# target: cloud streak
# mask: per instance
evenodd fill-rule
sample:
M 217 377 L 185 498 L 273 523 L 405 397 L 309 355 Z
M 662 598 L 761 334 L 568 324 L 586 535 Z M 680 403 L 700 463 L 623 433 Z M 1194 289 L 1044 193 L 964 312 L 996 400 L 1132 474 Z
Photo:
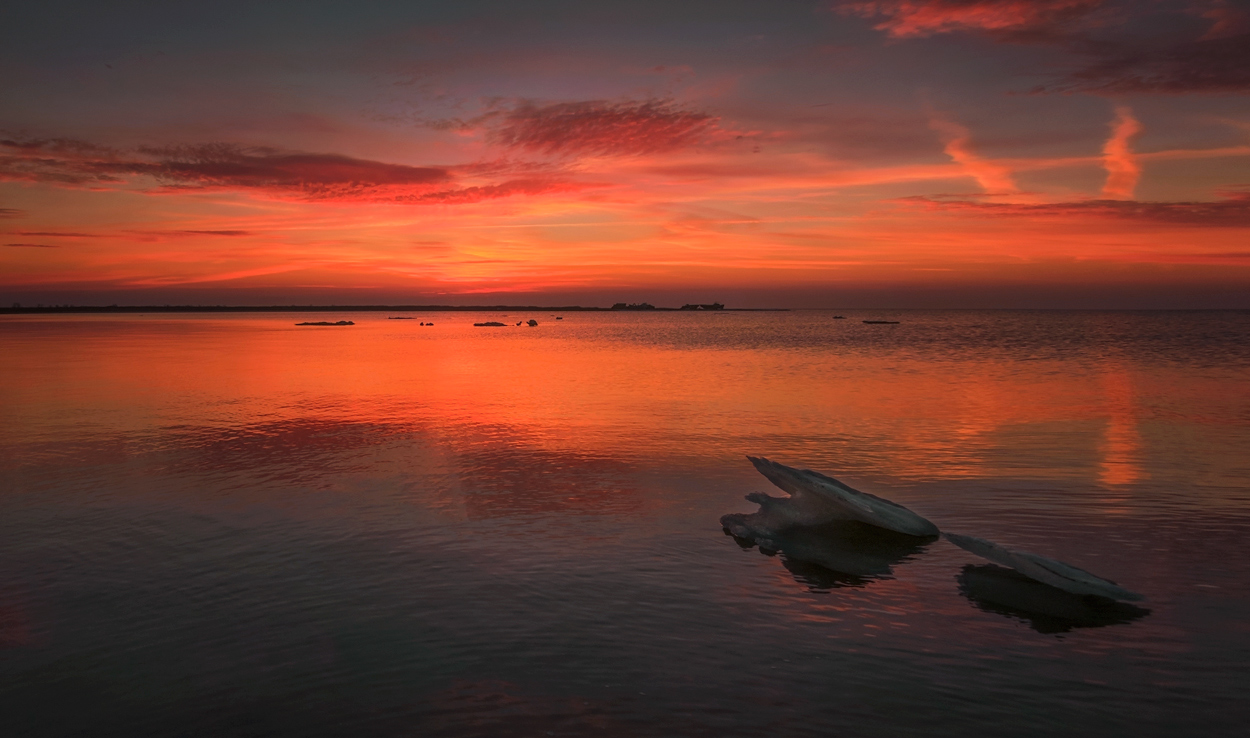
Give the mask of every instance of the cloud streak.
M 523 104 L 506 115 L 501 123 L 490 135 L 491 141 L 510 148 L 551 155 L 577 154 L 581 155 L 626 156 L 661 153 L 690 146 L 699 142 L 711 132 L 716 119 L 707 113 L 684 110 L 663 101 L 612 103 L 590 101 L 541 106 Z
M 1213 201 L 1144 201 L 1109 199 L 1031 204 L 945 200 L 919 196 L 898 200 L 906 205 L 927 210 L 974 216 L 1057 218 L 1090 218 L 1117 219 L 1187 226 L 1221 228 L 1250 228 L 1250 192 L 1228 193 L 1225 199 Z
M 1111 135 L 1103 147 L 1103 161 L 1108 175 L 1102 191 L 1102 198 L 1107 199 L 1132 199 L 1141 171 L 1140 163 L 1131 148 L 1132 140 L 1142 132 L 1142 126 L 1127 106 L 1116 106 L 1116 118 L 1111 125 Z
M 38 139 L 26 141 L 0 140 L 0 180 L 35 182 L 72 187 L 109 187 L 136 183 L 145 178 L 157 185 L 148 192 L 164 193 L 234 191 L 278 198 L 311 201 L 416 204 L 466 204 L 508 197 L 572 192 L 596 185 L 575 182 L 555 176 L 551 167 L 545 167 L 547 175 L 481 184 L 461 182 L 463 173 L 473 179 L 537 169 L 526 163 L 497 162 L 461 167 L 421 167 L 359 159 L 336 154 L 288 152 L 267 148 L 217 144 L 120 150 L 68 139 Z M 561 144 L 544 144 L 545 140 L 557 141 L 560 124 L 545 129 L 537 122 L 515 134 L 514 144 L 520 148 L 557 146 L 557 150 L 594 151 L 635 150 L 673 145 L 685 135 L 694 135 L 692 124 L 683 128 L 679 118 L 668 123 L 636 124 L 631 130 L 641 140 L 610 143 L 614 124 L 588 125 Z M 161 232 L 164 236 L 246 236 L 247 230 L 188 230 Z M 46 233 L 52 235 L 87 237 L 91 234 Z

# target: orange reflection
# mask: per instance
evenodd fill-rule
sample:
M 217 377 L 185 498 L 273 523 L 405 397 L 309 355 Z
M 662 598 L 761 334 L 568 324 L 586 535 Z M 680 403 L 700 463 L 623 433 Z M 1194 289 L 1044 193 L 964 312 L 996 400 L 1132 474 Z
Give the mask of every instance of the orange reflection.
M 1141 450 L 1141 440 L 1138 430 L 1131 376 L 1122 364 L 1108 362 L 1101 379 L 1108 416 L 1108 420 L 1101 448 L 1102 452 L 1099 479 L 1104 485 L 1115 486 L 1132 484 L 1143 477 L 1138 461 Z
M 874 328 L 806 313 L 773 318 L 843 342 L 816 349 L 746 340 L 766 319 L 746 314 L 658 317 L 572 313 L 559 323 L 544 313 L 490 314 L 442 313 L 389 322 L 384 315 L 356 314 L 351 328 L 296 328 L 307 315 L 45 318 L 9 322 L 0 394 L 9 421 L 0 433 L 12 464 L 116 464 L 148 454 L 175 452 L 196 458 L 183 469 L 271 468 L 274 483 L 297 484 L 323 471 L 371 468 L 366 455 L 402 436 L 413 450 L 406 461 L 398 451 L 388 465 L 435 465 L 476 485 L 439 488 L 464 497 L 454 508 L 479 517 L 546 509 L 621 510 L 632 504 L 627 469 L 738 468 L 748 477 L 742 454 L 767 453 L 781 461 L 831 473 L 874 490 L 864 480 L 1016 479 L 1081 480 L 1121 487 L 1143 479 L 1143 457 L 1184 468 L 1198 459 L 1214 478 L 1230 467 L 1232 438 L 1219 422 L 1224 380 L 1195 378 L 1181 367 L 1152 369 L 1146 390 L 1158 394 L 1183 383 L 1186 398 L 1172 422 L 1185 424 L 1187 445 L 1152 443 L 1138 432 L 1133 384 L 1126 366 L 1109 365 L 1092 381 L 1088 365 L 1056 355 L 1021 362 L 1008 350 L 902 353 L 853 342 Z M 505 328 L 474 328 L 484 318 L 509 323 Z M 1109 424 L 1092 419 L 1089 408 L 1106 408 Z M 539 321 L 539 327 L 514 326 L 529 317 Z

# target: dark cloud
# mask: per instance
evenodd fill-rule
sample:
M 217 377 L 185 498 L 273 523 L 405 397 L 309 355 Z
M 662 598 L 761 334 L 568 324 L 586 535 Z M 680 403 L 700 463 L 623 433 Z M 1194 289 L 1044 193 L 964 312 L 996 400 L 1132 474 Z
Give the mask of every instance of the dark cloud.
M 357 159 L 335 154 L 286 153 L 264 148 L 243 148 L 222 143 L 193 146 L 139 149 L 140 153 L 153 157 L 157 161 L 136 166 L 135 171 L 175 185 L 211 188 L 285 190 L 296 191 L 313 198 L 341 196 L 359 191 L 399 185 L 427 185 L 445 182 L 451 178 L 447 169 L 436 167 L 417 167 Z
M 118 183 L 124 181 L 116 174 L 127 171 L 128 163 L 121 153 L 113 149 L 75 140 L 59 139 L 0 140 L 0 180 L 48 182 L 70 185 Z
M 1052 83 L 1035 88 L 1034 92 L 1080 92 L 1102 94 L 1145 93 L 1183 93 L 1200 92 L 1217 93 L 1244 92 L 1250 90 L 1250 32 L 1237 35 L 1198 39 L 1161 47 L 1144 44 L 1083 44 L 1088 56 L 1093 57 L 1092 62 Z
M 172 147 L 145 147 L 128 151 L 97 146 L 90 143 L 60 139 L 28 140 L 0 140 L 0 179 L 79 185 L 122 183 L 125 176 L 149 176 L 169 188 L 265 190 L 296 195 L 310 199 L 348 197 L 384 187 L 435 185 L 451 180 L 448 169 L 437 167 L 417 167 L 357 159 L 341 155 L 281 152 L 272 149 L 218 144 Z
M 12 235 L 47 237 L 76 238 L 99 238 L 106 236 L 102 234 L 76 232 L 46 231 L 14 231 Z
M 244 230 L 184 230 L 174 232 L 181 235 L 207 235 L 227 237 L 239 237 L 252 235 L 251 232 Z
M 154 192 L 205 191 L 242 191 L 307 200 L 395 203 L 461 204 L 512 196 L 574 191 L 594 185 L 561 180 L 553 167 L 501 160 L 456 168 L 411 166 L 358 159 L 336 154 L 315 154 L 221 144 L 119 150 L 67 139 L 5 140 L 0 141 L 0 179 L 43 182 L 71 186 L 94 186 L 149 178 L 159 185 Z M 651 115 L 651 124 L 636 121 L 632 126 L 636 137 L 649 133 L 651 141 L 632 144 L 635 148 L 674 146 L 674 139 L 693 129 L 699 116 L 645 107 L 632 109 L 635 116 Z M 616 124 L 582 125 L 582 140 L 567 145 L 583 150 L 594 147 L 587 136 L 627 132 L 626 111 L 615 109 L 619 119 Z M 208 230 L 144 231 L 139 236 L 172 238 L 194 236 L 242 237 L 252 234 L 246 230 Z M 515 145 L 522 147 L 540 146 L 541 126 L 514 130 Z M 508 177 L 513 177 L 497 184 L 463 185 L 456 182 L 462 177 Z M 97 233 L 27 232 L 31 235 L 81 238 L 98 237 Z M 670 117 L 667 126 L 660 122 L 666 114 Z M 540 110 L 537 118 L 550 121 Z
M 1199 4 L 1187 2 L 1134 3 L 1129 0 L 883 0 L 874 2 L 842 2 L 838 6 L 843 13 L 880 20 L 875 27 L 896 38 L 924 37 L 947 33 L 975 33 L 1003 43 L 1048 44 L 1066 49 L 1076 59 L 1070 70 L 1031 90 L 1036 93 L 1068 93 L 1113 94 L 1136 93 L 1236 93 L 1250 91 L 1250 12 L 1219 1 Z M 1208 21 L 1205 31 L 1194 26 L 1198 17 Z
M 50 244 L 28 243 L 6 243 L 5 246 L 15 248 L 59 248 L 59 246 Z
M 1096 200 L 1030 204 L 935 199 L 923 196 L 906 198 L 899 200 L 910 206 L 939 211 L 980 216 L 1023 217 L 1084 217 L 1121 219 L 1199 227 L 1250 228 L 1250 192 L 1227 193 L 1223 200 L 1182 202 L 1115 200 Z
M 22 210 L 10 208 L 0 208 L 0 219 L 8 219 L 25 217 L 26 212 Z
M 715 118 L 707 113 L 683 110 L 663 101 L 615 103 L 590 101 L 557 104 L 540 107 L 524 104 L 506 114 L 490 136 L 493 141 L 514 148 L 548 154 L 632 155 L 665 152 L 698 143 L 714 126 Z

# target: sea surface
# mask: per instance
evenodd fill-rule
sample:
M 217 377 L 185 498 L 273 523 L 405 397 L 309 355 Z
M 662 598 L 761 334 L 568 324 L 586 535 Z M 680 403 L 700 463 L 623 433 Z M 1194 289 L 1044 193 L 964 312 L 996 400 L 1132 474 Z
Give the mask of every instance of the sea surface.
M 1250 714 L 1250 312 L 842 311 L 725 313 L 417 313 L 205 314 L 2 316 L 0 332 L 0 735 L 17 738 L 64 736 L 1115 736 L 1242 735 Z M 1086 617 L 1058 605 L 997 601 L 976 588 L 989 563 L 939 538 L 891 554 L 887 572 L 863 576 L 830 569 L 726 535 L 720 516 L 757 510 L 744 494 L 775 490 L 745 457 L 749 454 L 820 472 L 913 509 L 945 530 L 1064 560 L 1146 596 L 1114 617 Z M 354 326 L 297 328 L 295 322 L 342 319 Z

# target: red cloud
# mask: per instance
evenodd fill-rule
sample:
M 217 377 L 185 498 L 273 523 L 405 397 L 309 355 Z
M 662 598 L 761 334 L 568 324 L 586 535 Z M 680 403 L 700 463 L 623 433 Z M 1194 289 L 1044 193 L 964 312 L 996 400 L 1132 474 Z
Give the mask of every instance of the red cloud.
M 842 13 L 870 18 L 886 18 L 874 27 L 896 38 L 921 37 L 956 31 L 977 31 L 1000 35 L 1049 35 L 1060 32 L 1069 33 L 1073 23 L 1088 16 L 1103 4 L 1103 0 L 877 0 L 841 2 L 838 7 Z
M 58 246 L 49 244 L 27 243 L 5 243 L 5 247 L 22 248 L 58 248 Z
M 491 136 L 493 140 L 509 147 L 550 154 L 592 154 L 616 156 L 664 152 L 694 144 L 707 134 L 715 121 L 712 115 L 678 109 L 667 103 L 655 101 L 613 104 L 592 101 L 551 105 L 543 107 L 524 105 L 507 114 Z
M 1097 200 L 1035 204 L 980 202 L 964 200 L 941 200 L 921 196 L 901 199 L 901 202 L 931 210 L 986 216 L 1021 217 L 1081 217 L 1112 218 L 1195 226 L 1235 228 L 1250 227 L 1250 192 L 1229 193 L 1224 200 L 1184 202 L 1117 200 Z

